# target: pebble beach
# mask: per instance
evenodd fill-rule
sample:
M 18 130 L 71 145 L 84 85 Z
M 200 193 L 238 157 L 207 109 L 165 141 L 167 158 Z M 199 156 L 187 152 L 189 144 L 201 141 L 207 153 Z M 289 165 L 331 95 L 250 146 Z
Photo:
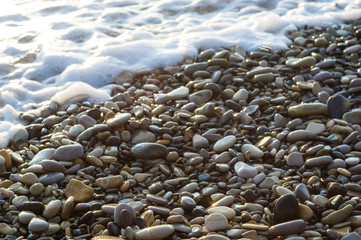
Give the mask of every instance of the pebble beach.
M 196 57 L 187 59 L 181 64 L 135 72 L 123 71 L 116 77 L 110 100 L 99 104 L 84 102 L 60 105 L 54 103 L 42 109 L 40 118 L 28 113 L 20 117 L 29 123 L 16 133 L 7 148 L 0 150 L 0 237 L 6 239 L 124 239 L 128 240 L 187 239 L 219 240 L 234 239 L 288 239 L 292 240 L 311 239 L 361 239 L 361 109 L 361 75 L 360 71 L 361 35 L 361 21 L 352 21 L 338 27 L 304 27 L 288 34 L 291 44 L 288 49 L 263 48 L 257 51 L 247 52 L 240 46 L 216 49 L 202 49 Z

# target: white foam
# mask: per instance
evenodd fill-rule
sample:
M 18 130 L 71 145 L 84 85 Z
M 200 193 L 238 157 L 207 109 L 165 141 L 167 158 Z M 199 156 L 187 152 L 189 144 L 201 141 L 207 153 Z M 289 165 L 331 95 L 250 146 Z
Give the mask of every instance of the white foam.
M 274 48 L 285 48 L 291 41 L 285 36 L 287 32 L 303 25 L 326 26 L 361 17 L 361 0 L 317 0 L 313 1 L 285 0 L 217 0 L 213 1 L 201 0 L 161 0 L 157 1 L 147 0 L 99 0 L 76 1 L 72 0 L 54 1 L 15 1 L 3 1 L 0 10 L 0 31 L 4 33 L 0 35 L 0 147 L 4 147 L 21 125 L 17 119 L 20 112 L 38 112 L 33 110 L 54 101 L 60 104 L 68 104 L 75 101 L 86 100 L 93 102 L 99 102 L 109 99 L 114 78 L 123 70 L 137 71 L 141 69 L 153 69 L 158 67 L 180 63 L 186 58 L 193 58 L 201 49 L 228 47 L 238 44 L 251 51 L 264 45 Z

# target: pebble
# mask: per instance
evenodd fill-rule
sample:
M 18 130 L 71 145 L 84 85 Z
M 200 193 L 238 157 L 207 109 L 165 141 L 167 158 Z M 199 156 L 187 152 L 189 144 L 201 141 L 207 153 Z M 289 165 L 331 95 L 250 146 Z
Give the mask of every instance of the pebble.
M 298 202 L 296 198 L 293 194 L 285 194 L 280 197 L 275 203 L 274 212 L 274 221 L 277 223 L 285 222 L 296 218 L 298 211 Z
M 95 184 L 99 187 L 103 188 L 104 189 L 116 188 L 120 187 L 124 180 L 124 177 L 121 175 L 113 175 L 115 176 L 110 176 L 96 179 L 96 180 Z
M 324 224 L 334 225 L 335 224 L 341 222 L 345 219 L 352 213 L 353 207 L 351 204 L 349 204 L 344 207 L 340 209 L 333 212 L 326 216 L 321 219 L 321 222 Z
M 205 147 L 209 146 L 209 141 L 204 137 L 198 134 L 195 134 L 192 139 L 192 144 L 193 148 L 199 149 Z
M 177 100 L 185 98 L 187 95 L 188 97 L 189 92 L 189 88 L 185 87 L 180 87 L 168 93 L 168 97 L 169 95 L 172 100 Z
M 132 148 L 131 151 L 135 158 L 146 159 L 153 159 L 165 157 L 168 153 L 169 152 L 167 148 L 163 145 L 155 143 L 139 143 Z
M 304 164 L 304 160 L 302 154 L 298 152 L 293 152 L 289 155 L 288 155 L 287 159 L 287 163 L 289 166 L 296 167 L 300 167 Z
M 211 213 L 205 220 L 205 226 L 207 230 L 211 232 L 215 232 L 227 229 L 228 225 L 228 221 L 226 217 L 223 214 L 219 213 Z
M 317 167 L 329 164 L 333 161 L 332 157 L 328 156 L 322 156 L 318 157 L 312 158 L 306 160 L 305 165 L 307 167 Z
M 258 173 L 257 169 L 243 162 L 237 162 L 234 166 L 235 171 L 237 175 L 243 178 L 251 178 L 255 177 Z
M 11 235 L 15 234 L 15 230 L 8 225 L 9 224 L 4 223 L 0 223 L 0 234 L 7 235 Z
M 138 240 L 147 240 L 151 239 L 158 240 L 167 238 L 169 236 L 174 233 L 175 229 L 175 227 L 169 224 L 162 224 L 164 225 L 154 226 L 143 229 L 140 230 L 135 233 L 135 239 Z
M 285 139 L 289 142 L 292 142 L 303 141 L 307 140 L 310 133 L 308 132 L 310 131 L 304 130 L 295 130 L 291 132 L 287 135 L 287 139 Z
M 313 211 L 312 210 L 309 206 L 303 204 L 299 204 L 298 207 L 298 214 L 297 216 L 305 221 L 309 221 L 314 215 Z
M 56 149 L 52 148 L 47 148 L 38 152 L 32 159 L 29 163 L 29 165 L 39 164 L 42 160 L 47 159 L 53 159 Z
M 36 174 L 35 174 L 31 172 L 27 172 L 29 173 L 25 173 L 21 178 L 21 182 L 23 182 L 25 184 L 32 185 L 39 182 L 39 179 Z
M 19 211 L 18 218 L 19 222 L 27 226 L 31 220 L 35 217 L 36 217 L 36 214 L 30 211 L 21 211 L 20 213 Z
M 138 129 L 133 133 L 132 137 L 131 142 L 132 143 L 136 144 L 148 142 L 152 143 L 156 142 L 156 136 L 152 132 L 145 130 Z
M 42 214 L 46 219 L 50 219 L 56 216 L 61 209 L 62 205 L 61 201 L 59 200 L 53 200 L 49 202 L 45 207 Z
M 10 170 L 12 166 L 12 160 L 10 154 L 8 153 L 9 152 L 3 149 L 1 149 L 0 152 L 0 156 L 4 158 L 5 162 L 4 165 L 6 169 L 6 170 Z
M 217 207 L 212 207 L 207 209 L 207 213 L 210 214 L 215 213 L 219 213 L 225 216 L 228 220 L 232 220 L 235 217 L 236 213 L 232 208 L 225 206 L 215 206 Z
M 211 98 L 213 94 L 214 93 L 210 90 L 206 89 L 205 90 L 201 90 L 189 95 L 188 94 L 188 98 L 189 102 L 193 102 L 194 103 L 198 106 L 202 106 L 201 105 L 208 102 Z
M 114 218 L 116 223 L 118 224 L 122 224 L 122 221 L 132 222 L 132 220 L 134 220 L 136 216 L 136 212 L 135 212 L 134 208 L 133 208 L 127 204 L 123 203 L 120 203 L 115 207 L 114 212 Z M 125 214 L 123 211 L 124 210 L 125 210 L 128 212 Z M 128 219 L 124 219 L 125 215 L 127 218 Z M 123 214 L 121 213 L 123 212 Z
M 264 156 L 264 153 L 257 147 L 251 144 L 244 144 L 241 149 L 243 154 L 246 156 L 248 151 L 250 153 L 250 157 L 253 158 L 260 158 Z
M 64 174 L 60 172 L 50 172 L 52 173 L 47 173 L 40 176 L 39 178 L 40 182 L 44 185 L 49 185 L 60 182 L 60 181 L 64 179 Z
M 308 124 L 306 128 L 306 131 L 308 131 L 312 134 L 318 135 L 322 133 L 326 130 L 326 126 L 324 124 L 312 122 Z
M 68 197 L 72 196 L 76 202 L 86 202 L 90 200 L 93 196 L 94 192 L 94 190 L 92 187 L 88 186 L 80 181 L 75 179 L 71 179 L 69 183 L 67 185 L 64 191 L 64 192 L 67 198 Z
M 298 219 L 299 220 L 295 220 L 282 223 L 274 225 L 268 229 L 270 230 L 268 231 L 269 235 L 274 236 L 288 235 L 295 234 L 303 232 L 306 228 L 306 223 L 304 220 Z
M 29 222 L 28 229 L 28 230 L 35 233 L 39 233 L 44 232 L 48 229 L 49 225 L 49 223 L 42 219 L 37 217 L 35 217 Z
M 53 160 L 44 160 L 40 163 L 44 170 L 48 172 L 65 172 L 66 170 L 66 168 L 62 164 L 57 161 Z
M 360 126 L 361 122 L 361 109 L 353 109 L 352 111 L 348 112 L 345 113 L 342 117 L 342 119 L 352 124 L 359 124 Z
M 286 61 L 286 66 L 289 67 L 297 68 L 304 67 L 310 67 L 314 65 L 316 63 L 316 59 L 314 57 L 308 56 L 307 57 L 301 58 L 293 58 Z
M 293 117 L 311 116 L 314 115 L 326 115 L 328 110 L 326 104 L 318 103 L 303 103 L 305 104 L 301 104 L 294 106 L 290 107 L 288 110 L 288 114 Z
M 213 149 L 215 151 L 218 153 L 225 151 L 232 147 L 235 143 L 236 141 L 236 137 L 232 135 L 229 135 L 219 140 L 214 144 Z
M 84 151 L 82 145 L 78 144 L 68 144 L 70 145 L 65 145 L 60 147 L 55 151 L 54 156 L 55 159 L 61 161 L 72 161 L 79 158 L 82 158 Z
M 332 96 L 327 100 L 327 107 L 329 115 L 330 118 L 334 118 L 341 119 L 345 112 L 346 113 L 350 108 L 350 101 L 346 98 L 343 96 L 339 94 L 336 94 Z
M 129 113 L 117 113 L 114 117 L 108 120 L 107 121 L 106 123 L 109 127 L 114 128 L 119 127 L 126 123 L 131 118 L 131 114 Z

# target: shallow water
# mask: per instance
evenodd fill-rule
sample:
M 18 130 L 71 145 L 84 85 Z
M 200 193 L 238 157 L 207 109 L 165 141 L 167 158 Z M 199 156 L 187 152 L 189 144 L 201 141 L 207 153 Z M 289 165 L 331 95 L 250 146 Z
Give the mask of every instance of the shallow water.
M 171 0 L 149 1 L 144 0 L 114 1 L 86 0 L 80 1 L 0 0 L 0 95 L 0 147 L 5 147 L 13 135 L 24 124 L 18 121 L 19 113 L 30 111 L 36 115 L 38 108 L 48 105 L 53 101 L 62 104 L 83 100 L 98 102 L 109 99 L 114 78 L 125 69 L 135 72 L 142 69 L 148 69 L 180 63 L 185 59 L 194 57 L 200 50 L 210 48 L 229 47 L 233 45 L 242 45 L 247 51 L 261 47 L 284 48 L 291 43 L 286 36 L 288 32 L 305 25 L 312 26 L 328 26 L 361 17 L 361 0 L 319 1 L 263 0 L 215 0 L 211 1 L 199 0 Z

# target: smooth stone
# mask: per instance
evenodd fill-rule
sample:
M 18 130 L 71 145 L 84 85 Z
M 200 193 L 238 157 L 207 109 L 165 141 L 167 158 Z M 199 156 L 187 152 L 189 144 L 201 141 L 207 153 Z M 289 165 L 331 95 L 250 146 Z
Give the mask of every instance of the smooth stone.
M 236 141 L 236 137 L 233 135 L 229 135 L 219 140 L 214 144 L 213 149 L 215 151 L 218 153 L 225 151 L 232 147 Z
M 95 184 L 103 189 L 117 188 L 120 187 L 124 180 L 124 177 L 121 175 L 114 175 L 116 176 L 112 176 L 104 177 L 96 179 L 96 180 Z
M 136 216 L 136 212 L 135 212 L 134 208 L 133 208 L 127 204 L 123 203 L 119 203 L 115 208 L 113 213 L 114 219 L 117 224 L 122 224 L 122 221 L 123 217 L 127 214 L 122 213 L 123 210 L 127 210 L 127 212 L 130 213 L 126 216 L 133 218 L 129 220 L 133 221 L 134 220 Z
M 351 232 L 349 233 L 348 233 L 344 236 L 340 239 L 342 240 L 361 240 L 361 235 L 359 233 L 355 232 Z
M 229 240 L 231 239 L 227 237 L 222 235 L 216 234 L 211 234 L 204 236 L 198 239 L 203 240 Z
M 164 224 L 162 225 L 154 226 L 146 228 L 139 230 L 135 233 L 135 239 L 138 240 L 148 240 L 152 239 L 157 240 L 164 239 L 173 234 L 175 230 L 175 227 L 169 224 Z
M 86 129 L 85 128 L 84 126 L 80 124 L 77 124 L 73 126 L 69 129 L 69 134 L 73 137 L 75 138 L 76 137 L 82 132 Z
M 25 173 L 21 178 L 21 182 L 23 182 L 25 184 L 31 185 L 39 182 L 39 179 L 36 174 L 35 174 L 31 172 L 27 172 L 29 173 Z
M 21 224 L 28 225 L 31 220 L 35 217 L 36 217 L 36 214 L 30 211 L 21 211 L 18 215 L 18 219 Z
M 243 88 L 239 90 L 233 95 L 232 100 L 238 102 L 242 100 L 247 101 L 249 95 L 247 90 Z
M 127 122 L 131 118 L 131 114 L 129 113 L 117 113 L 114 117 L 108 120 L 107 120 L 106 124 L 110 127 L 112 128 L 116 128 L 121 126 Z
M 185 87 L 181 86 L 183 87 L 180 87 L 176 89 L 175 89 L 168 93 L 168 94 L 171 98 L 173 100 L 177 100 L 185 98 L 187 95 L 188 97 L 189 92 L 189 88 Z
M 298 202 L 296 198 L 293 194 L 285 194 L 276 200 L 274 210 L 274 222 L 278 223 L 285 222 L 295 219 L 297 217 L 298 209 Z
M 45 170 L 48 172 L 65 172 L 66 170 L 66 168 L 60 163 L 54 160 L 42 160 L 40 164 L 43 168 Z
M 46 185 L 50 185 L 54 183 L 57 183 L 64 179 L 64 174 L 59 172 L 50 172 L 52 173 L 47 173 L 40 176 L 39 179 L 42 184 Z
M 304 141 L 308 140 L 309 132 L 306 130 L 296 130 L 289 132 L 286 139 L 287 139 L 288 142 L 291 142 Z
M 54 152 L 55 154 L 56 149 L 52 148 L 47 148 L 38 152 L 32 159 L 29 163 L 29 165 L 39 164 L 42 160 L 47 159 L 52 159 L 54 156 Z
M 251 178 L 255 177 L 258 173 L 257 169 L 254 167 L 247 164 L 243 162 L 237 162 L 234 166 L 236 174 L 241 177 L 244 178 Z
M 326 206 L 329 202 L 329 200 L 325 197 L 321 195 L 315 195 L 313 198 L 313 202 L 314 202 L 316 206 L 318 206 L 322 208 L 326 207 Z
M 353 210 L 353 206 L 350 204 L 349 204 L 344 207 L 340 209 L 333 212 L 326 216 L 321 219 L 321 222 L 324 224 L 334 225 L 335 224 L 341 222 L 345 219 L 351 214 Z
M 214 207 L 223 206 L 231 206 L 234 202 L 235 199 L 234 196 L 224 196 L 224 197 L 220 199 L 211 205 Z
M 195 208 L 197 204 L 196 203 L 192 198 L 187 196 L 183 196 L 182 198 L 181 196 L 180 202 L 180 206 L 185 210 L 191 210 Z
M 30 194 L 34 196 L 37 196 L 41 194 L 45 189 L 44 185 L 41 183 L 36 183 L 32 185 L 31 185 L 29 189 Z
M 10 170 L 12 166 L 12 160 L 10 154 L 5 149 L 1 149 L 0 152 L 0 156 L 4 158 L 5 161 L 4 164 L 6 170 Z
M 327 115 L 327 108 L 326 104 L 318 103 L 304 103 L 294 106 L 290 107 L 288 110 L 289 115 L 293 117 L 299 117 L 317 115 Z
M 188 94 L 188 98 L 189 102 L 194 102 L 196 105 L 201 106 L 203 104 L 208 102 L 211 98 L 213 94 L 214 93 L 210 90 L 206 89 L 202 90 L 201 90 L 189 95 Z
M 327 165 L 331 163 L 332 162 L 332 158 L 331 156 L 323 155 L 325 156 L 314 157 L 316 158 L 311 158 L 306 160 L 305 165 L 307 167 L 317 167 Z
M 88 186 L 80 181 L 75 179 L 71 179 L 67 185 L 64 191 L 65 195 L 69 198 L 71 196 L 73 196 L 75 201 L 78 202 L 86 202 L 90 200 L 93 196 L 94 192 L 94 190 L 92 187 Z
M 286 125 L 289 121 L 287 118 L 282 116 L 281 114 L 277 113 L 276 113 L 274 117 L 274 120 L 277 127 L 285 127 Z
M 46 235 L 52 235 L 58 232 L 58 230 L 59 232 L 61 228 L 59 224 L 51 222 L 49 222 L 49 226 L 47 230 L 45 232 Z
M 125 238 L 121 237 L 109 236 L 103 235 L 99 235 L 101 236 L 96 236 L 91 238 L 91 240 L 125 240 Z M 128 239 L 131 240 L 135 240 L 133 239 Z
M 264 156 L 263 150 L 262 152 L 258 147 L 257 147 L 251 144 L 243 144 L 241 148 L 243 155 L 246 156 L 247 152 L 250 152 L 250 157 L 253 158 L 260 158 Z
M 194 134 L 193 138 L 192 139 L 192 144 L 193 148 L 199 149 L 204 147 L 208 147 L 209 145 L 209 141 L 204 137 L 198 134 Z
M 326 71 L 321 71 L 323 72 L 320 72 L 313 76 L 313 79 L 316 81 L 321 82 L 319 81 L 324 81 L 324 80 L 332 78 L 332 74 L 330 72 Z
M 124 83 L 129 83 L 133 82 L 133 77 L 134 79 L 133 73 L 132 73 L 129 71 L 122 71 L 122 73 L 121 71 L 117 77 L 116 76 L 115 82 L 120 85 L 122 85 Z
M 359 124 L 360 126 L 361 122 L 361 109 L 353 109 L 352 111 L 348 112 L 345 113 L 342 117 L 342 119 L 352 124 Z
M 205 226 L 208 231 L 213 232 L 219 231 L 227 229 L 228 225 L 228 221 L 226 217 L 223 214 L 219 213 L 211 213 L 205 220 Z
M 313 216 L 314 214 L 312 210 L 309 206 L 303 204 L 299 204 L 298 207 L 298 214 L 297 216 L 305 221 L 309 221 Z
M 255 75 L 252 80 L 255 83 L 262 83 L 264 84 L 272 82 L 274 79 L 275 78 L 273 73 L 271 72 L 267 72 L 269 73 L 264 73 Z
M 277 182 L 273 179 L 275 178 L 270 177 L 266 177 L 259 185 L 259 188 L 262 189 L 271 189 L 276 183 Z
M 286 163 L 287 161 L 287 165 L 294 167 L 299 167 L 303 165 L 304 164 L 304 160 L 302 154 L 298 152 L 291 152 L 293 153 L 289 154 Z
M 329 98 L 326 104 L 327 104 L 328 111 L 329 115 L 330 118 L 334 118 L 341 119 L 345 112 L 346 113 L 350 108 L 350 101 L 346 98 L 343 96 L 339 94 L 335 94 Z
M 0 234 L 5 235 L 11 235 L 15 234 L 15 230 L 7 224 L 5 223 L 0 223 Z
M 146 159 L 152 159 L 165 157 L 168 153 L 169 152 L 166 146 L 160 144 L 154 143 L 142 143 L 135 145 L 131 150 L 135 158 Z
M 84 153 L 83 146 L 79 144 L 70 144 L 68 145 L 64 145 L 55 150 L 54 157 L 55 159 L 61 161 L 72 161 L 79 158 L 82 158 Z
M 356 215 L 348 217 L 345 221 L 347 221 L 351 222 L 351 226 L 354 228 L 356 228 L 361 227 L 361 215 Z
M 17 196 L 11 201 L 12 205 L 13 205 L 18 208 L 20 208 L 24 202 L 28 201 L 28 197 L 26 196 Z
M 26 211 L 30 211 L 35 213 L 41 215 L 44 209 L 44 204 L 42 202 L 32 201 L 27 201 L 23 203 L 20 209 Z
M 207 213 L 210 214 L 215 213 L 219 213 L 223 215 L 229 220 L 233 219 L 235 217 L 236 213 L 232 208 L 225 206 L 217 206 L 215 207 L 211 207 L 207 209 Z
M 308 124 L 306 128 L 306 131 L 308 131 L 312 134 L 318 135 L 322 133 L 326 130 L 326 126 L 324 124 L 312 122 Z
M 49 223 L 44 220 L 37 217 L 35 217 L 29 222 L 28 229 L 28 230 L 35 233 L 40 232 L 44 232 L 48 229 L 49 225 Z
M 147 142 L 153 143 L 156 142 L 156 137 L 152 132 L 145 130 L 138 129 L 136 130 L 135 130 L 132 136 L 131 143 L 137 144 Z
M 304 67 L 310 67 L 314 65 L 316 63 L 316 59 L 314 57 L 308 56 L 307 57 L 301 58 L 293 58 L 286 61 L 286 66 L 289 67 L 297 68 Z
M 184 71 L 186 74 L 191 75 L 195 72 L 201 70 L 205 70 L 208 66 L 208 64 L 204 62 L 197 62 L 199 63 L 195 63 L 185 66 Z
M 360 52 L 361 48 L 361 45 L 359 44 L 355 44 L 355 45 L 345 48 L 343 52 L 345 53 L 343 54 L 351 54 L 355 52 Z
M 119 219 L 119 223 L 120 227 L 124 229 L 129 226 L 132 226 L 133 224 L 134 219 L 132 213 L 126 209 L 122 209 L 122 211 L 120 213 Z
M 302 200 L 303 201 L 310 200 L 311 197 L 309 192 L 305 184 L 301 183 L 297 185 L 295 189 L 295 193 L 296 197 Z
M 275 225 L 269 228 L 268 234 L 273 236 L 288 235 L 295 234 L 303 232 L 306 228 L 306 223 L 304 220 L 298 219 L 299 220 L 295 220 L 282 223 Z
M 50 219 L 56 216 L 61 209 L 62 205 L 61 201 L 59 200 L 53 200 L 49 202 L 45 207 L 42 214 L 46 219 Z
M 72 214 L 73 209 L 75 204 L 75 201 L 73 196 L 71 196 L 67 198 L 63 204 L 60 215 L 63 220 L 66 220 L 70 218 Z

